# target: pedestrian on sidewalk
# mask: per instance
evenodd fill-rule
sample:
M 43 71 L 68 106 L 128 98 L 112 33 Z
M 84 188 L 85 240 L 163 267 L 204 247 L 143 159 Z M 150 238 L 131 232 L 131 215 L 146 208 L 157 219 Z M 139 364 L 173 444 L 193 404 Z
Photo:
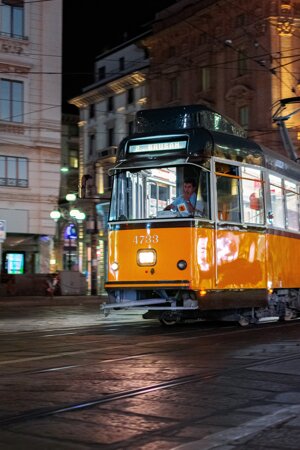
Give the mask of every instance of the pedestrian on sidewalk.
M 47 294 L 49 294 L 52 299 L 58 287 L 59 281 L 59 277 L 57 273 L 51 275 L 50 276 L 46 281 L 47 286 L 46 289 Z

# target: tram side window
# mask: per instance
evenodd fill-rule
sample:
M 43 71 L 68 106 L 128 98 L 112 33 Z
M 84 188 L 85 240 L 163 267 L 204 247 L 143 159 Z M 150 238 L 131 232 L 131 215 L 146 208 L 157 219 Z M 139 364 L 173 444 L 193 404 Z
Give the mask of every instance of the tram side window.
M 241 212 L 239 194 L 240 187 L 239 184 L 239 178 L 238 167 L 228 164 L 220 163 L 216 163 L 215 169 L 216 173 L 217 187 L 217 198 L 218 218 L 220 221 L 241 222 Z
M 282 185 L 282 180 L 280 177 L 269 174 L 269 179 L 270 185 L 271 203 L 273 219 L 273 226 L 284 228 L 285 226 L 284 202 L 284 193 Z
M 126 178 L 123 174 L 119 174 L 113 178 L 113 185 L 111 201 L 109 220 L 127 220 L 128 208 L 127 209 L 128 201 L 128 197 L 127 193 L 128 191 L 128 187 Z
M 243 204 L 244 222 L 248 223 L 259 224 L 264 224 L 264 208 L 263 193 L 262 174 L 259 169 L 255 169 L 248 167 L 242 167 L 242 192 Z
M 285 180 L 284 183 L 285 190 L 286 208 L 286 215 L 287 229 L 294 230 L 298 231 L 299 229 L 298 205 L 298 201 L 297 188 L 296 183 Z

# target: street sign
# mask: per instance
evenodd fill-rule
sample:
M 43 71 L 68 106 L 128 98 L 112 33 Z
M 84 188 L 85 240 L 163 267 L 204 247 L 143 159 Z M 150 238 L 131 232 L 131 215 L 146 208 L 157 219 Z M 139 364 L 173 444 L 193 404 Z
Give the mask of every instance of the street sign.
M 6 220 L 1 220 L 0 218 L 0 242 L 3 242 L 5 240 L 6 236 Z

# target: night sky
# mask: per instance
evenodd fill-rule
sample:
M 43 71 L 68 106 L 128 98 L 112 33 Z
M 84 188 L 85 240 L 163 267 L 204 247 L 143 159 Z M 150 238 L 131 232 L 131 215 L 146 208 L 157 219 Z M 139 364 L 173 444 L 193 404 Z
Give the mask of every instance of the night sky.
M 147 29 L 146 25 L 152 21 L 157 12 L 176 2 L 176 0 L 149 0 L 145 2 L 134 0 L 116 2 L 112 1 L 107 2 L 91 0 L 64 0 L 63 19 L 63 108 L 65 112 L 72 112 L 72 107 L 68 106 L 67 100 L 81 94 L 81 90 L 93 81 L 93 69 L 95 57 L 104 51 L 122 43 L 126 34 L 128 39 L 142 33 Z M 106 32 L 103 27 L 111 29 Z M 122 20 L 122 25 L 116 25 Z

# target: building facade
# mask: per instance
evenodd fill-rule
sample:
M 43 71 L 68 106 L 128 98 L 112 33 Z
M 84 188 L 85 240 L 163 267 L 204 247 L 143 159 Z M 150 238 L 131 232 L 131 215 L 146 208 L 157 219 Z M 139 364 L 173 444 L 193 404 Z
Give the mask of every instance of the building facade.
M 300 94 L 300 62 L 298 57 L 300 16 L 300 0 L 235 0 L 229 1 L 204 0 L 196 2 L 189 0 L 179 0 L 173 5 L 157 14 L 152 33 L 143 43 L 148 47 L 151 59 L 147 81 L 147 100 L 150 108 L 189 104 L 205 104 L 230 117 L 248 130 L 248 135 L 260 143 L 268 146 L 279 152 L 284 152 L 277 125 L 273 122 L 272 117 L 278 106 L 278 101 L 283 98 L 296 97 Z M 287 123 L 296 146 L 298 149 L 299 116 L 293 115 Z M 285 115 L 297 109 L 297 105 L 293 104 L 287 107 Z
M 87 216 L 85 227 L 83 266 L 86 273 L 90 291 L 94 294 L 104 292 L 104 284 L 106 277 L 106 264 L 107 242 L 106 224 L 111 190 L 111 178 L 108 172 L 115 160 L 116 150 L 119 143 L 126 135 L 133 132 L 135 113 L 145 105 L 146 101 L 145 81 L 149 63 L 147 50 L 142 46 L 142 39 L 149 33 L 145 34 L 112 49 L 98 56 L 95 62 L 95 82 L 83 89 L 83 94 L 73 99 L 69 102 L 79 108 L 80 117 L 79 130 L 79 148 L 81 191 L 76 206 L 85 212 Z
M 52 238 L 55 232 L 55 225 L 49 215 L 58 199 L 60 180 L 61 152 L 61 87 L 62 57 L 62 0 L 54 0 L 50 2 L 26 2 L 22 0 L 1 0 L 0 5 L 0 121 L 1 139 L 0 162 L 0 219 L 5 220 L 7 236 L 2 245 L 2 273 L 50 273 L 50 258 L 53 242 Z
M 300 61 L 298 57 L 298 48 L 300 17 L 300 0 L 198 0 L 177 0 L 173 5 L 157 14 L 151 31 L 98 56 L 95 63 L 95 82 L 83 89 L 83 94 L 69 101 L 80 111 L 80 159 L 81 199 L 77 204 L 87 211 L 90 234 L 86 235 L 85 267 L 93 285 L 98 286 L 98 292 L 102 292 L 106 275 L 106 227 L 107 211 L 111 188 L 109 169 L 115 161 L 116 148 L 123 138 L 134 131 L 134 115 L 140 109 L 195 104 L 204 104 L 233 119 L 248 131 L 248 136 L 280 153 L 286 154 L 277 125 L 273 118 L 281 99 L 294 97 L 296 101 L 300 91 Z M 286 122 L 298 156 L 300 129 L 297 114 L 297 103 L 286 104 L 284 113 L 290 117 Z
M 68 232 L 77 229 L 77 223 L 70 217 L 69 213 L 72 207 L 72 202 L 67 202 L 68 195 L 72 194 L 76 195 L 79 188 L 79 131 L 78 126 L 79 116 L 75 114 L 65 113 L 62 116 L 61 129 L 61 156 L 60 179 L 60 184 L 59 197 L 55 206 L 51 214 L 55 211 L 60 213 L 59 221 L 57 218 L 56 230 L 54 238 L 54 243 L 50 260 L 50 271 L 55 272 L 63 270 L 78 269 L 79 265 L 79 249 L 77 246 L 77 242 L 73 239 L 67 239 Z

